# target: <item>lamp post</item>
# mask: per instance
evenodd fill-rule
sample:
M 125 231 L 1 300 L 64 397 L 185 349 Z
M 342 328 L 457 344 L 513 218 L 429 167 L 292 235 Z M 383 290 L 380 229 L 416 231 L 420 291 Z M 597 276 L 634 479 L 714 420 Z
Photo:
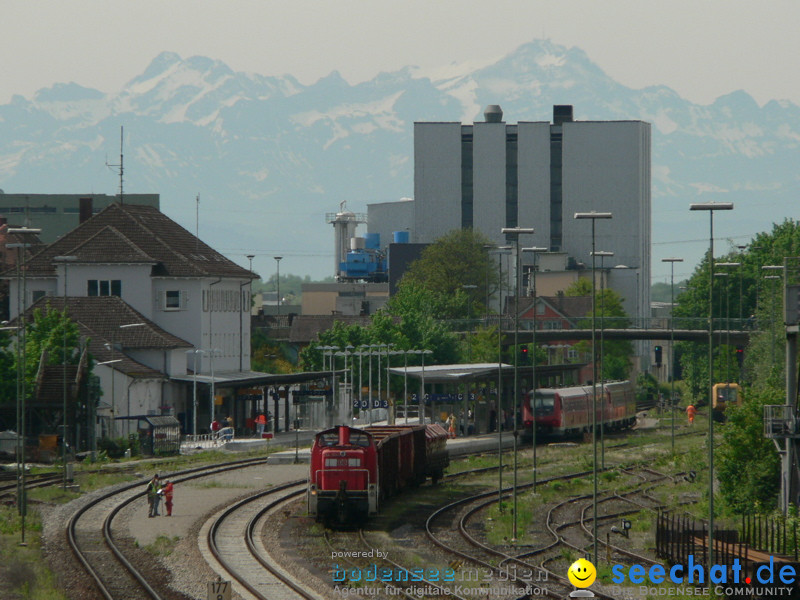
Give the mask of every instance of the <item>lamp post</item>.
M 336 395 L 335 390 L 336 386 L 335 363 L 335 351 L 339 351 L 339 347 L 334 345 L 325 345 L 323 346 L 317 346 L 316 349 L 322 351 L 323 355 L 323 371 L 325 368 L 325 357 L 328 353 L 330 357 L 331 381 L 331 403 L 332 407 L 336 407 Z
M 593 548 L 594 564 L 598 564 L 597 511 L 597 491 L 598 485 L 597 462 L 597 387 L 596 382 L 597 376 L 596 335 L 596 282 L 595 271 L 596 267 L 595 246 L 595 231 L 597 219 L 612 219 L 612 213 L 591 211 L 589 212 L 578 212 L 574 213 L 574 219 L 591 219 L 592 224 L 591 233 L 592 246 L 591 250 L 592 262 L 592 372 L 592 428 L 593 450 Z
M 465 292 L 468 296 L 468 309 L 467 318 L 468 328 L 472 326 L 471 319 L 472 321 L 472 298 L 473 290 L 477 289 L 478 286 L 473 284 L 463 284 L 461 287 Z M 471 362 L 471 330 L 468 330 L 466 333 L 468 345 L 468 362 L 472 363 Z
M 27 511 L 27 498 L 25 489 L 26 471 L 25 473 L 26 385 L 25 379 L 27 356 L 26 348 L 27 336 L 27 322 L 23 314 L 26 302 L 26 286 L 25 249 L 31 245 L 25 241 L 18 243 L 5 244 L 7 248 L 17 248 L 16 264 L 17 296 L 17 318 L 21 320 L 21 326 L 18 326 L 17 347 L 17 424 L 17 469 L 18 479 L 17 498 L 18 510 L 21 517 L 21 538 L 20 545 L 25 546 L 25 519 Z M 41 233 L 41 229 L 23 227 L 21 228 L 7 228 L 7 234 L 17 236 L 24 240 L 29 235 L 37 235 Z M 20 286 L 20 273 L 22 277 Z
M 502 373 L 502 314 L 503 310 L 502 295 L 502 266 L 503 256 L 510 254 L 511 246 L 500 246 L 492 253 L 498 255 L 499 282 L 498 317 L 498 373 L 497 406 L 498 448 L 498 506 L 501 513 L 503 512 L 502 498 L 503 480 L 503 429 L 504 423 L 501 423 L 503 414 L 502 392 L 503 388 Z
M 710 232 L 709 239 L 708 265 L 709 273 L 708 340 L 708 369 L 709 373 L 708 392 L 708 441 L 709 489 L 709 522 L 708 567 L 714 564 L 714 459 L 713 445 L 714 423 L 711 412 L 713 407 L 713 387 L 714 383 L 713 368 L 713 302 L 714 254 L 713 217 L 715 210 L 731 210 L 735 207 L 731 202 L 709 202 L 707 203 L 695 203 L 690 205 L 690 211 L 707 211 L 709 215 Z
M 404 414 L 405 424 L 408 424 L 408 404 L 407 375 L 407 369 L 408 367 L 407 358 L 409 351 L 404 349 L 402 352 L 404 356 Z
M 425 355 L 429 355 L 433 353 L 430 349 L 425 349 L 420 351 L 422 362 L 421 387 L 420 404 L 420 415 L 419 413 L 420 424 L 424 425 L 425 423 Z M 465 429 L 466 432 L 466 426 Z
M 243 338 L 243 322 L 245 311 L 250 317 L 250 306 L 245 307 L 245 302 L 242 296 L 242 288 L 252 283 L 252 279 L 249 279 L 240 285 L 240 292 L 239 297 L 240 307 L 239 330 L 239 344 L 240 348 L 239 359 L 239 371 L 243 372 L 243 353 L 244 349 Z M 255 255 L 245 255 L 249 262 L 249 269 L 252 278 L 252 261 Z
M 600 269 L 601 279 L 600 306 L 600 350 L 599 354 L 601 391 L 601 419 L 600 430 L 601 468 L 605 470 L 605 459 L 604 432 L 606 399 L 604 365 L 604 326 L 606 317 L 605 312 L 604 300 L 605 296 L 605 280 L 604 257 L 614 257 L 614 252 L 608 251 L 594 251 L 591 256 L 599 256 L 601 259 L 601 265 Z
M 283 257 L 281 256 L 274 256 L 274 260 L 276 261 L 276 284 L 277 306 L 277 321 L 280 322 L 281 310 L 280 282 L 280 262 Z
M 55 256 L 52 261 L 62 263 L 64 268 L 63 305 L 63 345 L 62 368 L 62 380 L 63 400 L 62 411 L 63 423 L 62 450 L 63 472 L 63 489 L 66 489 L 67 481 L 67 455 L 66 448 L 67 414 L 67 329 L 68 268 L 69 263 L 77 260 L 77 256 Z
M 669 357 L 671 386 L 670 390 L 670 408 L 672 425 L 671 426 L 671 447 L 674 455 L 675 449 L 675 436 L 674 383 L 675 374 L 674 361 L 674 310 L 675 306 L 674 301 L 674 264 L 677 262 L 683 262 L 683 258 L 671 257 L 662 259 L 662 262 L 670 263 L 671 269 L 671 297 L 670 320 L 670 353 Z
M 190 351 L 194 354 L 193 369 L 193 435 L 197 436 L 197 410 L 198 406 L 197 397 L 197 353 L 205 353 L 205 351 L 201 349 L 196 348 Z M 128 416 L 130 416 L 130 401 L 128 395 Z
M 536 420 L 536 391 L 537 387 L 536 372 L 537 361 L 536 360 L 536 347 L 537 317 L 538 312 L 536 282 L 537 265 L 536 258 L 539 253 L 549 250 L 543 247 L 529 247 L 522 248 L 522 252 L 528 252 L 533 253 L 533 263 L 531 272 L 533 305 L 533 315 L 531 365 L 532 364 L 530 401 L 533 421 L 532 430 L 533 475 L 533 482 L 532 491 L 536 493 L 537 473 L 537 455 L 536 432 L 537 427 Z
M 387 391 L 387 404 L 390 398 L 390 356 L 394 356 L 399 355 L 405 352 L 398 350 L 392 350 L 387 352 L 387 383 L 386 387 Z M 392 418 L 389 424 L 394 425 L 396 422 L 396 413 L 394 409 L 391 412 Z M 395 346 L 392 343 L 391 346 Z
M 516 542 L 518 538 L 517 533 L 517 469 L 518 463 L 517 448 L 519 431 L 517 414 L 519 397 L 519 353 L 518 348 L 519 324 L 520 271 L 521 267 L 520 242 L 519 235 L 534 235 L 534 228 L 528 228 L 514 227 L 512 228 L 501 228 L 501 233 L 514 238 L 515 246 L 515 286 L 514 309 L 514 385 L 513 408 L 513 449 L 514 457 L 513 480 L 513 509 L 512 542 Z

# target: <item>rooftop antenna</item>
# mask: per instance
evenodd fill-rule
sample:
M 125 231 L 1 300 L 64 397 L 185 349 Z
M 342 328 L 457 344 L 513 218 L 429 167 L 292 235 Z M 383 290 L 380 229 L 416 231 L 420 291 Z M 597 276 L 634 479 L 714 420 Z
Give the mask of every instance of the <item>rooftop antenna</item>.
M 199 192 L 196 197 L 196 235 L 195 239 L 196 243 L 196 251 L 198 250 L 199 244 L 199 213 L 200 197 Z
M 105 163 L 108 168 L 117 168 L 119 176 L 119 200 L 120 204 L 124 204 L 124 181 L 123 177 L 124 173 L 124 162 L 123 149 L 124 131 L 124 127 L 120 126 L 120 159 L 119 164 L 109 164 L 106 158 L 106 163 Z

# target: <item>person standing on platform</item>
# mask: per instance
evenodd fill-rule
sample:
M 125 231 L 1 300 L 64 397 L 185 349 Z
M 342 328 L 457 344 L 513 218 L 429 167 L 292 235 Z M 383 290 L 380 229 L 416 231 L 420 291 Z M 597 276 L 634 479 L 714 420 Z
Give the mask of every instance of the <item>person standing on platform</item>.
M 159 477 L 158 474 L 154 474 L 148 485 L 146 494 L 149 507 L 149 512 L 148 517 L 153 517 L 158 516 L 159 493 L 160 489 Z
M 166 480 L 161 490 L 164 500 L 166 511 L 166 516 L 172 516 L 173 500 L 174 487 L 172 482 L 170 480 Z
M 257 417 L 255 421 L 257 429 L 258 437 L 262 439 L 267 421 L 265 416 L 262 412 Z

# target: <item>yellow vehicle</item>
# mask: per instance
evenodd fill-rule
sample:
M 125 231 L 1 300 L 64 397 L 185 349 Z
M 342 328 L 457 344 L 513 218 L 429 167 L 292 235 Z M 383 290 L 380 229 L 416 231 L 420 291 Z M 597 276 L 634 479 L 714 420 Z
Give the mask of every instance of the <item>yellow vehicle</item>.
M 742 400 L 742 396 L 741 387 L 735 383 L 717 383 L 712 387 L 713 397 L 713 412 L 716 418 L 720 418 L 728 406 L 737 406 L 741 404 Z

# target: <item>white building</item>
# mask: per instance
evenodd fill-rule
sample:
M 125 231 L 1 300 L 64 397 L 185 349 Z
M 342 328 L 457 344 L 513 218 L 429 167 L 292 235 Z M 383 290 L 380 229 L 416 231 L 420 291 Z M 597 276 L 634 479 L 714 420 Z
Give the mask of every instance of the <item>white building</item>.
M 206 400 L 199 405 L 200 429 L 207 428 L 211 411 L 209 384 L 217 384 L 215 414 L 242 413 L 234 399 L 235 387 L 255 383 L 262 374 L 250 372 L 250 281 L 257 276 L 214 250 L 152 206 L 112 204 L 30 258 L 23 268 L 21 278 L 11 271 L 3 274 L 10 284 L 10 312 L 13 319 L 19 312 L 17 289 L 23 285 L 23 311 L 37 301 L 42 305 L 51 297 L 54 308 L 62 307 L 65 295 L 70 316 L 74 311 L 94 357 L 99 362 L 114 361 L 95 367 L 104 391 L 99 416 L 108 418 L 152 414 L 184 415 L 186 428 L 190 431 L 194 380 L 200 381 Z

